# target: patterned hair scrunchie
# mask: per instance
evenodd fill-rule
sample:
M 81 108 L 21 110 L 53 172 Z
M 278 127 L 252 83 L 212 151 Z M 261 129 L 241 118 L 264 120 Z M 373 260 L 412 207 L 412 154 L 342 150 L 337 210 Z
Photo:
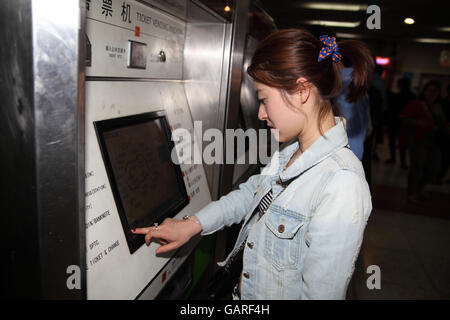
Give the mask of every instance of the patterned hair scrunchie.
M 340 54 L 338 46 L 336 42 L 336 38 L 334 37 L 330 37 L 327 35 L 321 35 L 319 39 L 325 46 L 320 50 L 318 58 L 318 62 L 320 62 L 327 58 L 330 55 L 332 55 L 332 60 L 335 62 L 339 62 L 341 59 L 341 54 Z

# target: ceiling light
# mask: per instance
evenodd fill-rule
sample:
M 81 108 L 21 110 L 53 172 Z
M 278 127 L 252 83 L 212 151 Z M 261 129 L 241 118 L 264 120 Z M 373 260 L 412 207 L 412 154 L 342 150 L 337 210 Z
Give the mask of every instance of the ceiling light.
M 362 23 L 358 21 L 356 22 L 347 22 L 337 21 L 317 20 L 308 20 L 306 21 L 301 21 L 305 24 L 312 25 L 319 25 L 331 27 L 337 27 L 350 28 L 354 28 L 360 25 Z
M 412 18 L 408 18 L 410 17 L 404 19 L 404 21 L 405 24 L 414 24 L 415 22 L 416 21 Z
M 383 66 L 389 65 L 390 63 L 390 58 L 388 57 L 384 57 L 376 56 L 376 64 Z
M 450 27 L 440 27 L 436 29 L 439 31 L 446 32 L 450 32 Z
M 231 10 L 230 6 L 228 4 L 224 9 L 225 12 L 230 12 Z
M 426 43 L 443 44 L 450 44 L 450 39 L 446 39 L 428 38 L 416 38 L 418 39 L 413 39 L 413 41 L 421 43 Z
M 299 4 L 298 7 L 308 9 L 321 10 L 342 11 L 362 11 L 367 9 L 367 5 L 350 4 L 342 3 L 324 3 L 304 2 L 306 3 Z
M 339 38 L 354 39 L 358 39 L 362 38 L 361 35 L 348 33 L 338 33 L 340 32 L 336 33 L 336 36 Z

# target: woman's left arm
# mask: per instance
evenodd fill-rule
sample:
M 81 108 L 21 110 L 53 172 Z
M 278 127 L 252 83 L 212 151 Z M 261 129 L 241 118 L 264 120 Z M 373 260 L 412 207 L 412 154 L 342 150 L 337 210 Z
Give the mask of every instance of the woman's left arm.
M 330 175 L 318 201 L 317 207 L 308 228 L 307 235 L 310 244 L 305 258 L 303 272 L 303 294 L 302 299 L 345 299 L 346 291 L 354 269 L 354 265 L 360 249 L 366 224 L 372 208 L 370 191 L 364 178 L 352 171 L 342 169 Z

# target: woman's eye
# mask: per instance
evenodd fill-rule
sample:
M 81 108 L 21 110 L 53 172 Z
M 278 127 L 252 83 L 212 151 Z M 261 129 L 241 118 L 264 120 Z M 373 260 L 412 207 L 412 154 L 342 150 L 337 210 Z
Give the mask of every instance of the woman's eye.
M 266 99 L 260 99 L 258 100 L 259 104 L 264 104 L 265 105 L 266 103 Z

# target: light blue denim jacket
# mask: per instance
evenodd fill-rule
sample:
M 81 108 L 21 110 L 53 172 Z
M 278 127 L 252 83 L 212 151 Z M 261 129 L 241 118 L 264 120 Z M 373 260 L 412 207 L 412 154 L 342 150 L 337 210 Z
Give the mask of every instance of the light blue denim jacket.
M 241 294 L 242 299 L 345 299 L 347 287 L 353 273 L 355 261 L 359 253 L 365 227 L 372 208 L 370 191 L 366 181 L 361 163 L 350 149 L 346 148 L 348 141 L 343 121 L 335 117 L 336 125 L 325 133 L 325 138 L 321 137 L 286 169 L 286 165 L 298 147 L 298 142 L 292 144 L 272 156 L 271 161 L 259 174 L 251 177 L 237 189 L 209 204 L 196 214 L 202 226 L 202 235 L 207 235 L 244 220 L 239 236 L 233 250 L 224 262 L 218 264 L 224 266 L 248 235 L 247 244 L 244 248 Z M 253 224 L 248 221 L 250 216 L 261 200 L 271 189 L 275 199 L 261 220 L 252 219 Z M 284 189 L 280 181 L 284 182 L 293 177 L 297 177 Z

